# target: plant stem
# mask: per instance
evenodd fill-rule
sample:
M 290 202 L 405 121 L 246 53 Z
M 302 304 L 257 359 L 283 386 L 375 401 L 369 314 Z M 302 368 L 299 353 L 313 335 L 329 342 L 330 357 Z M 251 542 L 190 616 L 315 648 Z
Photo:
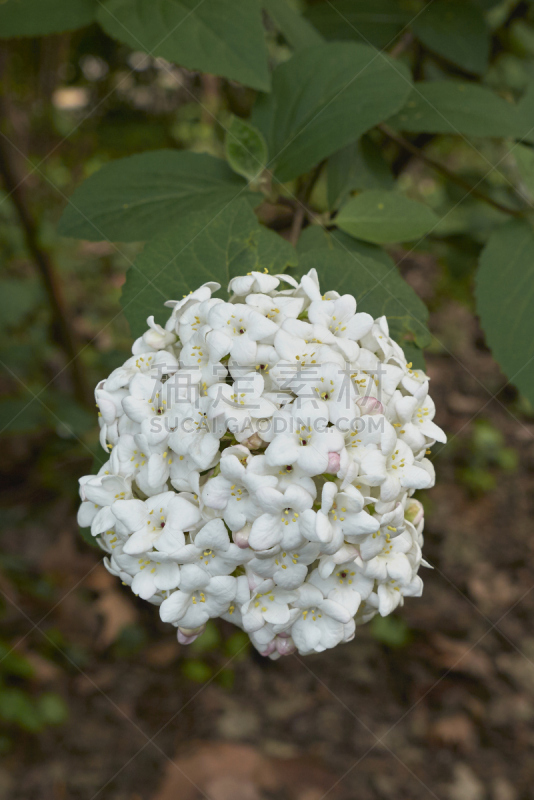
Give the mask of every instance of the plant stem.
M 452 182 L 466 190 L 467 193 L 490 205 L 501 212 L 517 217 L 523 217 L 523 212 L 518 209 L 512 209 L 500 203 L 471 185 L 471 184 L 450 170 L 444 165 L 430 157 L 408 140 L 397 134 L 386 125 L 381 124 L 377 126 L 383 134 L 406 151 L 443 175 Z
M 292 222 L 289 236 L 289 240 L 292 245 L 296 246 L 304 221 L 307 211 L 307 202 L 319 177 L 325 161 L 322 161 L 303 182 L 296 201 L 296 208 Z
M 48 297 L 58 341 L 68 360 L 67 366 L 70 373 L 74 395 L 77 401 L 83 404 L 89 403 L 90 395 L 84 373 L 78 360 L 76 341 L 54 266 L 48 254 L 39 243 L 37 225 L 28 204 L 24 188 L 24 178 L 19 176 L 15 166 L 9 156 L 6 137 L 0 133 L 0 173 L 6 190 L 16 210 L 23 233 L 27 248 L 40 275 Z

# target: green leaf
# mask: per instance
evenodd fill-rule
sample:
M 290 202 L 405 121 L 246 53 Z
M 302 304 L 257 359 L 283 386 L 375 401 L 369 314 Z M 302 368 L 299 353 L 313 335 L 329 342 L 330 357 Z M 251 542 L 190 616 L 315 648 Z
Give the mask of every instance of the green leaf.
M 354 238 L 338 230 L 327 231 L 318 225 L 311 225 L 302 232 L 297 244 L 297 252 L 299 256 L 318 249 L 330 249 L 338 247 L 342 250 L 371 258 L 390 268 L 395 267 L 395 262 L 383 248 Z
M 287 0 L 263 0 L 263 7 L 275 24 L 279 29 L 290 46 L 297 50 L 316 45 L 322 43 L 322 38 L 319 32 L 314 28 L 312 24 L 291 7 Z
M 42 428 L 45 422 L 45 412 L 39 400 L 34 397 L 34 395 L 29 392 L 18 397 L 5 397 L 0 400 L 0 432 L 3 436 L 10 434 L 25 434 L 35 432 Z
M 395 191 L 379 190 L 370 190 L 363 192 L 349 200 L 341 209 L 335 220 L 336 225 L 345 232 L 360 239 L 377 244 L 381 244 L 418 239 L 431 231 L 438 221 L 437 217 L 429 207 L 413 200 Z
M 258 178 L 265 168 L 268 160 L 267 146 L 264 138 L 260 131 L 249 123 L 234 116 L 226 133 L 225 143 L 226 157 L 233 171 L 252 181 Z
M 169 310 L 163 308 L 164 300 L 179 299 L 207 281 L 218 281 L 224 292 L 231 277 L 266 268 L 269 272 L 280 273 L 288 265 L 297 264 L 297 255 L 291 245 L 280 236 L 260 225 L 247 202 L 242 199 L 231 204 L 215 217 L 205 212 L 197 212 L 179 221 L 165 234 L 149 242 L 127 274 L 121 302 L 133 335 L 138 336 L 146 330 L 146 317 L 154 314 L 156 321 L 162 323 L 169 317 Z
M 0 38 L 6 38 L 28 36 L 39 36 L 73 30 L 91 24 L 95 19 L 98 4 L 96 0 L 51 0 L 3 0 L 0 4 Z
M 419 40 L 431 50 L 470 73 L 482 74 L 487 70 L 490 51 L 491 37 L 482 12 L 479 8 L 466 0 L 432 0 L 415 18 L 412 24 L 412 29 Z
M 519 144 L 515 144 L 510 150 L 515 158 L 519 173 L 528 191 L 533 198 L 534 196 L 534 148 Z
M 327 187 L 329 208 L 333 210 L 338 208 L 352 191 L 368 189 L 391 189 L 394 185 L 394 180 L 389 166 L 384 157 L 380 148 L 369 138 L 365 136 L 356 142 L 339 151 L 328 159 L 327 170 Z
M 522 109 L 504 100 L 490 90 L 472 83 L 463 83 L 448 80 L 416 83 L 413 91 L 403 109 L 388 121 L 390 126 L 409 132 L 448 133 L 488 137 L 524 136 L 528 130 L 529 126 Z
M 68 718 L 68 708 L 60 695 L 52 692 L 45 692 L 37 699 L 37 711 L 44 725 L 60 725 L 66 722 Z
M 276 69 L 273 75 L 273 90 L 271 95 L 260 97 L 252 119 L 262 130 L 266 138 L 271 158 L 270 168 L 274 167 L 276 177 L 281 181 L 287 181 L 305 172 L 341 148 L 356 140 L 365 132 L 401 108 L 411 88 L 411 81 L 406 67 L 370 47 L 352 43 L 322 44 L 302 51 Z
M 213 73 L 263 91 L 269 91 L 269 78 L 266 47 L 259 0 L 160 0 L 107 0 L 98 11 L 98 20 L 108 34 L 135 49 L 159 56 L 192 70 Z
M 30 696 L 20 688 L 14 687 L 4 688 L 0 688 L 0 720 L 6 723 L 15 725 L 23 729 L 33 733 L 39 731 L 42 727 L 43 722 L 36 707 Z
M 489 347 L 506 376 L 530 401 L 534 403 L 534 316 L 532 312 L 534 305 L 534 231 L 526 221 L 513 220 L 498 228 L 491 236 L 481 255 L 476 282 L 476 292 L 477 310 Z
M 305 247 L 305 252 L 299 256 L 298 275 L 305 274 L 310 268 L 316 268 L 320 278 L 322 291 L 335 290 L 341 294 L 348 293 L 356 297 L 359 311 L 364 311 L 376 318 L 383 315 L 387 317 L 391 336 L 409 352 L 408 360 L 413 360 L 414 344 L 419 348 L 429 346 L 431 338 L 427 328 L 428 310 L 423 302 L 401 276 L 396 266 L 386 254 L 387 262 L 364 254 L 361 248 L 370 247 L 343 234 L 329 234 L 316 227 L 323 237 L 313 234 L 313 249 Z M 416 367 L 425 367 L 421 356 L 413 362 Z M 303 232 L 301 239 L 306 237 L 307 231 Z
M 187 678 L 198 683 L 204 683 L 210 679 L 213 673 L 213 671 L 209 664 L 199 659 L 191 659 L 187 658 L 182 665 L 182 674 Z
M 389 647 L 394 648 L 399 648 L 408 644 L 411 639 L 410 631 L 405 621 L 401 618 L 391 615 L 387 617 L 382 617 L 378 615 L 371 620 L 370 629 L 371 634 L 376 640 Z
M 335 2 L 316 3 L 307 12 L 307 17 L 324 36 L 327 40 L 354 40 L 367 44 L 371 44 L 381 49 L 392 45 L 397 35 L 403 27 L 410 19 L 412 15 L 403 9 L 404 4 L 395 0 L 339 0 Z
M 42 292 L 41 287 L 37 279 L 32 280 L 26 276 L 24 280 L 20 280 L 9 278 L 4 279 L 0 283 L 0 327 L 7 328 L 22 324 L 27 316 L 31 313 L 42 298 Z
M 138 241 L 145 240 L 164 230 L 188 213 L 202 210 L 214 216 L 237 196 L 248 192 L 246 183 L 232 172 L 226 163 L 209 155 L 170 150 L 160 150 L 145 153 L 110 162 L 87 180 L 75 191 L 60 221 L 59 232 L 63 235 L 95 241 L 106 239 L 114 241 Z

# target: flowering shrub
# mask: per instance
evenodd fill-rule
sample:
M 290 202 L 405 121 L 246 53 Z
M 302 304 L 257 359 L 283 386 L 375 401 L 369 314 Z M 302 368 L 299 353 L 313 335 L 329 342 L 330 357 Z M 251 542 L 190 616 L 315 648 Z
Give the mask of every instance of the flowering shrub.
M 97 475 L 81 478 L 80 526 L 88 526 L 106 554 L 105 565 L 140 597 L 159 606 L 161 619 L 176 626 L 180 643 L 189 643 L 199 636 L 209 618 L 221 617 L 245 629 L 258 652 L 273 658 L 296 651 L 302 654 L 324 651 L 354 637 L 356 624 L 389 614 L 409 596 L 421 596 L 423 509 L 412 493 L 434 485 L 434 469 L 426 456 L 431 445 L 446 438 L 435 422 L 427 375 L 408 364 L 401 348 L 389 335 L 386 319 L 357 312 L 355 298 L 332 291 L 322 295 L 315 269 L 297 281 L 289 276 L 255 272 L 230 280 L 228 302 L 211 296 L 221 286 L 209 282 L 179 301 L 166 302 L 172 311 L 164 328 L 148 318 L 148 329 L 133 345 L 131 357 L 95 388 L 102 442 L 110 457 Z

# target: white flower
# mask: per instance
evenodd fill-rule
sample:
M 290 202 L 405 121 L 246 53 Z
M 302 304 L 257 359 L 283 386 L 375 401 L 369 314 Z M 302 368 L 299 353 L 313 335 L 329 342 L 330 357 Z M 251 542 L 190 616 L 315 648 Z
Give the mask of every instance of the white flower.
M 217 617 L 226 612 L 235 596 L 237 588 L 236 579 L 230 576 L 220 576 L 212 577 L 205 569 L 193 564 L 188 564 L 181 568 L 180 583 L 180 589 L 171 593 L 169 597 L 163 601 L 160 607 L 160 615 L 163 622 L 179 623 L 181 628 L 196 628 L 206 623 L 209 618 Z
M 276 487 L 277 479 L 272 475 L 264 474 L 261 468 L 263 462 L 258 463 L 258 457 L 251 457 L 249 452 L 245 447 L 235 446 L 224 451 L 220 464 L 220 474 L 208 480 L 204 486 L 202 494 L 202 499 L 205 505 L 222 512 L 224 521 L 232 531 L 237 531 L 244 527 L 247 522 L 251 522 L 262 512 L 256 496 L 259 489 L 266 486 Z
M 381 484 L 380 495 L 382 500 L 391 500 L 398 496 L 403 489 L 421 489 L 430 488 L 434 483 L 434 471 L 431 463 L 426 459 L 416 462 L 411 448 L 404 442 L 399 440 L 396 449 L 388 458 L 386 463 L 387 477 L 385 482 Z
M 118 576 L 126 583 L 131 586 L 133 593 L 145 600 L 151 600 L 157 592 L 168 591 L 176 588 L 180 581 L 180 567 L 173 561 L 167 561 L 160 553 L 155 557 L 150 554 L 140 558 L 125 553 L 122 547 L 113 552 L 109 559 L 105 559 L 105 565 L 109 572 Z
M 349 294 L 334 299 L 324 300 L 322 298 L 313 300 L 308 309 L 308 317 L 311 322 L 327 328 L 337 337 L 351 339 L 355 341 L 360 339 L 372 329 L 373 319 L 368 313 L 356 313 L 356 300 Z
M 185 544 L 183 532 L 194 529 L 200 519 L 200 510 L 185 498 L 171 491 L 151 497 L 144 501 L 134 499 L 130 500 L 117 500 L 112 507 L 113 514 L 131 534 L 124 547 L 124 552 L 131 555 L 143 553 L 153 549 L 151 548 L 164 549 L 160 540 L 165 532 L 164 542 L 171 540 L 176 550 L 179 542 Z
M 423 582 L 417 574 L 408 585 L 401 585 L 394 579 L 378 585 L 376 592 L 369 596 L 368 603 L 376 608 L 381 616 L 386 616 L 396 609 L 398 605 L 402 605 L 404 596 L 411 596 L 416 597 L 421 596 L 423 588 Z
M 303 526 L 303 532 L 311 541 L 320 541 L 323 545 L 323 552 L 331 553 L 339 549 L 345 540 L 350 541 L 358 541 L 361 537 L 378 530 L 379 524 L 364 508 L 364 499 L 360 492 L 354 487 L 347 487 L 345 491 L 339 492 L 336 483 L 328 482 L 323 485 L 321 507 L 313 519 L 308 512 L 304 515 Z
M 252 271 L 245 276 L 239 276 L 231 279 L 228 285 L 228 291 L 233 293 L 237 296 L 242 297 L 248 295 L 252 292 L 258 292 L 265 293 L 270 292 L 276 289 L 280 282 L 279 277 L 270 275 L 265 269 L 265 272 Z
M 264 385 L 263 377 L 259 373 L 251 372 L 236 379 L 232 385 L 218 383 L 209 387 L 208 394 L 212 402 L 208 418 L 213 419 L 222 416 L 228 430 L 234 433 L 246 430 L 253 419 L 263 419 L 271 417 L 277 408 L 263 393 Z
M 273 633 L 278 629 L 282 630 L 289 622 L 291 616 L 289 604 L 296 600 L 296 594 L 274 584 L 272 580 L 266 580 L 259 585 L 257 590 L 250 599 L 243 607 L 243 625 L 245 630 L 252 632 L 257 631 L 268 623 L 276 628 Z
M 197 464 L 200 470 L 205 470 L 214 465 L 215 458 L 219 451 L 220 439 L 224 433 L 225 429 L 218 419 L 210 419 L 208 415 L 212 404 L 210 398 L 204 396 L 196 399 L 194 403 L 186 403 L 180 406 L 180 418 L 175 430 L 170 433 L 168 439 L 169 448 L 179 455 L 188 456 Z
M 111 393 L 128 385 L 134 376 L 140 373 L 147 373 L 154 377 L 160 378 L 164 375 L 168 375 L 174 373 L 178 368 L 178 361 L 174 354 L 166 350 L 161 350 L 154 352 L 149 352 L 142 354 L 133 356 L 125 362 L 122 366 L 115 369 L 103 383 L 103 389 L 107 392 Z
M 164 305 L 173 309 L 173 311 L 166 325 L 166 329 L 180 334 L 180 340 L 187 341 L 182 332 L 177 329 L 178 324 L 187 310 L 198 306 L 211 298 L 211 293 L 221 288 L 220 284 L 216 282 L 207 282 L 197 289 L 184 296 L 181 301 L 170 300 L 166 301 Z
M 248 562 L 248 566 L 255 573 L 265 578 L 272 578 L 277 585 L 289 590 L 298 588 L 304 581 L 308 572 L 307 567 L 318 558 L 320 551 L 320 546 L 315 543 L 308 542 L 302 546 L 288 550 L 281 550 L 275 554 L 267 557 L 257 557 Z
M 355 406 L 356 396 L 348 372 L 335 363 L 327 362 L 317 366 L 306 367 L 296 375 L 290 385 L 292 389 L 302 401 L 322 402 L 326 406 L 329 421 L 344 431 L 352 428 L 359 414 Z
M 249 537 L 249 545 L 255 550 L 264 551 L 279 545 L 287 549 L 297 548 L 305 542 L 301 531 L 300 515 L 313 506 L 313 497 L 304 489 L 297 485 L 290 485 L 283 493 L 271 487 L 263 487 L 257 490 L 257 499 L 264 512 L 254 520 Z
M 141 354 L 158 350 L 162 350 L 173 344 L 176 340 L 176 336 L 173 332 L 165 330 L 161 325 L 155 323 L 154 316 L 149 316 L 146 322 L 149 326 L 149 330 L 136 340 L 132 348 L 132 352 L 134 356 Z
M 170 554 L 181 564 L 190 564 L 195 563 L 201 565 L 211 576 L 222 575 L 228 575 L 232 573 L 238 564 L 242 564 L 245 560 L 244 551 L 235 544 L 231 543 L 223 521 L 219 519 L 213 519 L 205 524 L 195 535 L 192 543 Z
M 300 587 L 295 605 L 298 612 L 291 628 L 291 635 L 299 651 L 305 654 L 311 652 L 321 652 L 337 645 L 344 637 L 344 625 L 349 623 L 351 619 L 351 614 L 345 607 L 330 599 L 326 599 L 321 591 L 316 587 L 308 583 Z
M 205 334 L 211 330 L 208 320 L 210 311 L 218 304 L 224 303 L 220 298 L 211 298 L 198 302 L 193 302 L 177 312 L 172 313 L 176 313 L 177 317 L 171 326 L 176 327 L 179 338 L 184 347 L 191 340 L 192 336 L 198 333 L 205 337 Z
M 428 394 L 427 384 L 423 384 L 415 395 L 403 396 L 400 391 L 396 391 L 390 403 L 390 413 L 393 424 L 397 429 L 397 434 L 412 450 L 416 455 L 425 451 L 428 446 L 437 442 L 446 443 L 446 435 L 433 421 L 435 413 L 435 406 L 433 400 Z
M 79 524 L 90 529 L 105 554 L 105 567 L 141 598 L 160 607 L 161 620 L 174 624 L 180 644 L 189 644 L 201 635 L 209 618 L 220 617 L 244 629 L 259 653 L 274 660 L 286 654 L 320 652 L 353 639 L 357 625 L 390 613 L 408 597 L 420 595 L 424 520 L 421 504 L 412 498 L 414 491 L 434 485 L 434 466 L 425 456 L 436 441 L 445 442 L 445 435 L 433 420 L 435 411 L 426 374 L 408 364 L 401 348 L 390 336 L 387 321 L 358 311 L 353 295 L 321 290 L 316 269 L 300 279 L 259 270 L 230 279 L 230 302 L 211 296 L 221 285 L 210 281 L 181 299 L 166 302 L 172 310 L 164 327 L 149 317 L 147 331 L 132 345 L 133 356 L 98 383 L 94 394 L 99 412 L 100 440 L 107 459 L 97 475 L 80 478 Z
M 192 384 L 200 384 L 205 389 L 209 386 L 220 381 L 224 381 L 227 371 L 223 364 L 218 361 L 214 362 L 209 348 L 202 333 L 199 332 L 194 334 L 184 346 L 180 355 L 180 362 L 181 372 L 189 374 L 190 378 Z
M 390 578 L 403 585 L 410 583 L 412 576 L 412 567 L 406 555 L 412 547 L 412 540 L 406 531 L 393 539 L 388 538 L 383 543 L 382 550 L 375 556 L 365 561 L 365 575 L 384 583 Z
M 330 453 L 338 453 L 343 449 L 344 443 L 341 433 L 335 427 L 328 427 L 328 408 L 325 402 L 310 402 L 302 406 L 294 405 L 286 407 L 275 414 L 270 435 L 271 442 L 265 452 L 267 463 L 273 466 L 296 465 L 306 474 L 312 476 L 321 474 L 327 471 Z
M 139 425 L 139 430 L 146 438 L 149 444 L 158 444 L 167 440 L 170 431 L 178 425 L 179 419 L 179 409 L 173 405 L 173 392 L 169 391 L 168 383 L 162 384 L 159 380 L 140 373 L 134 377 L 130 385 L 130 395 L 123 400 L 123 408 L 130 419 Z
M 246 299 L 246 303 L 257 310 L 280 327 L 286 319 L 296 319 L 302 311 L 304 303 L 303 298 L 278 296 L 274 298 L 264 294 L 249 294 Z
M 247 365 L 253 363 L 257 348 L 257 342 L 275 334 L 279 327 L 253 308 L 245 304 L 222 303 L 213 307 L 209 314 L 208 323 L 213 330 L 206 334 L 206 340 L 214 356 L 214 360 L 218 360 L 228 354 L 238 363 Z
M 338 603 L 349 611 L 351 618 L 355 615 L 360 605 L 361 601 L 370 595 L 374 585 L 374 579 L 364 574 L 354 560 L 338 565 L 329 577 L 321 577 L 318 570 L 314 570 L 310 577 L 310 583 L 319 588 L 325 597 Z

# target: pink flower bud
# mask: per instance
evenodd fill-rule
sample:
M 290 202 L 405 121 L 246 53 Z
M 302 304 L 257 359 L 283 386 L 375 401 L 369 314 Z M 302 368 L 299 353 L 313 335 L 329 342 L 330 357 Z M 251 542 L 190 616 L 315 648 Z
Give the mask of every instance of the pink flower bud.
M 375 398 L 368 396 L 364 396 L 366 397 L 361 397 L 356 400 L 356 404 L 362 410 L 362 414 L 373 415 L 384 414 L 384 407 L 382 403 Z
M 415 499 L 411 499 L 406 509 L 405 514 L 406 519 L 410 522 L 416 527 L 423 520 L 424 514 L 424 510 L 423 506 L 420 501 Z
M 196 639 L 203 633 L 205 629 L 205 625 L 195 629 L 181 628 L 179 627 L 177 630 L 177 636 L 179 644 L 187 645 L 191 644 Z
M 244 549 L 249 547 L 248 541 L 250 532 L 250 525 L 249 525 L 236 532 L 233 532 L 232 536 L 234 542 L 239 548 Z
M 264 443 L 258 433 L 254 433 L 248 438 L 240 443 L 251 450 L 256 450 L 261 447 Z
M 296 651 L 296 647 L 291 637 L 283 638 L 277 636 L 274 641 L 275 641 L 277 650 L 280 655 L 290 655 Z
M 271 655 L 277 648 L 275 643 L 276 639 L 273 639 L 265 648 L 264 650 L 260 651 L 261 655 L 266 657 L 267 656 Z
M 340 468 L 340 454 L 336 452 L 328 452 L 328 464 L 326 472 L 333 475 L 337 474 Z

